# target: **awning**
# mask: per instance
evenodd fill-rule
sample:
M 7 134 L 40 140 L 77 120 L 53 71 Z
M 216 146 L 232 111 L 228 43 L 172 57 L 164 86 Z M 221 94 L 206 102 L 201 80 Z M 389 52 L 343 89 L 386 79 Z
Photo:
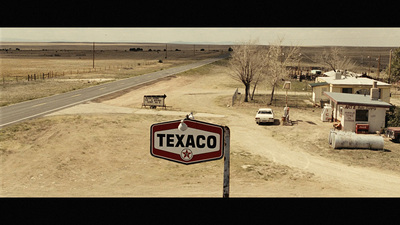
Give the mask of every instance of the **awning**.
M 321 82 L 319 83 L 311 83 L 307 84 L 311 87 L 313 87 L 322 86 L 329 85 L 329 83 L 325 82 Z
M 388 108 L 392 105 L 388 103 L 380 100 L 371 100 L 370 95 L 354 94 L 343 93 L 331 92 L 324 92 L 323 94 L 325 95 L 331 100 L 337 104 L 346 105 L 367 106 L 379 107 Z

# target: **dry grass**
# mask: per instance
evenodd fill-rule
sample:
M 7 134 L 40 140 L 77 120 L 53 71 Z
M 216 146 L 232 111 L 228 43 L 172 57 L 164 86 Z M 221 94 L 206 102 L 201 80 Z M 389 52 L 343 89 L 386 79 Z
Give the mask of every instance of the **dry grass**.
M 57 81 L 53 80 L 44 80 L 46 81 L 26 82 L 22 82 L 18 83 L 10 84 L 0 87 L 1 93 L 0 106 L 5 106 L 7 105 L 25 101 L 40 98 L 49 96 L 60 93 L 63 93 L 87 87 L 99 84 L 99 82 L 78 81 L 64 82 Z
M 168 45 L 168 52 L 164 52 L 165 44 L 149 44 L 145 45 L 133 44 L 96 44 L 95 49 L 95 68 L 93 68 L 92 43 L 2 43 L 0 54 L 1 66 L 0 70 L 2 82 L 0 89 L 1 95 L 0 106 L 3 106 L 29 100 L 52 95 L 95 85 L 102 81 L 91 82 L 87 80 L 75 80 L 79 79 L 122 79 L 190 63 L 196 60 L 218 55 L 228 47 L 220 46 L 213 46 L 210 51 L 199 51 L 205 47 L 197 46 L 195 53 L 192 45 Z M 128 49 L 133 47 L 138 47 L 143 48 L 143 52 L 133 52 Z M 28 75 L 36 74 L 36 81 L 28 81 Z M 174 51 L 179 48 L 182 51 Z M 47 79 L 52 75 L 53 79 Z M 43 74 L 45 74 L 45 78 L 43 81 Z M 163 61 L 161 64 L 159 60 Z

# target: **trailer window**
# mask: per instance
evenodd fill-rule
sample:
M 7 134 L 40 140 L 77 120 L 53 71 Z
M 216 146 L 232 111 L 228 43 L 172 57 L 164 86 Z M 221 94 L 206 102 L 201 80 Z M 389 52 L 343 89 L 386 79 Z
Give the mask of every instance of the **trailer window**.
M 368 110 L 356 110 L 356 121 L 368 121 Z

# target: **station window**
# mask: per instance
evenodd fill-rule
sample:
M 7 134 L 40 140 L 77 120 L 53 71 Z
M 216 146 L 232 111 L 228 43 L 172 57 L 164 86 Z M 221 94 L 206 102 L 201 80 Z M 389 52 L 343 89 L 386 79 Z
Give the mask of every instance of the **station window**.
M 342 93 L 351 93 L 349 94 L 353 93 L 353 88 L 342 88 Z
M 368 110 L 356 110 L 356 121 L 368 121 Z

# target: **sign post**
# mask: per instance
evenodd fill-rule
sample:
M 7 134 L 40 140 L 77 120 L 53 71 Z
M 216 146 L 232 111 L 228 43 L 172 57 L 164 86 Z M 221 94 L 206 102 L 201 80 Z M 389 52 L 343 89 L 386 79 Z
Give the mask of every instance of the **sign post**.
M 229 127 L 225 126 L 224 129 L 224 149 L 225 153 L 224 160 L 224 171 L 223 190 L 223 198 L 229 198 L 229 186 L 230 174 L 230 131 Z
M 229 192 L 230 160 L 230 129 L 226 126 L 222 126 L 192 119 L 188 119 L 188 117 L 182 120 L 176 120 L 153 124 L 150 129 L 150 154 L 155 157 L 160 158 L 187 165 L 197 163 L 221 159 L 224 155 L 224 168 L 223 191 L 223 198 L 229 198 Z

